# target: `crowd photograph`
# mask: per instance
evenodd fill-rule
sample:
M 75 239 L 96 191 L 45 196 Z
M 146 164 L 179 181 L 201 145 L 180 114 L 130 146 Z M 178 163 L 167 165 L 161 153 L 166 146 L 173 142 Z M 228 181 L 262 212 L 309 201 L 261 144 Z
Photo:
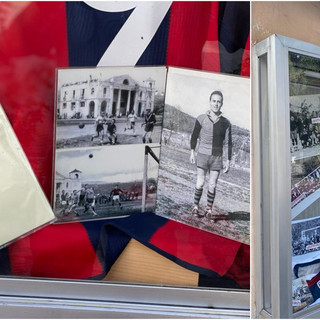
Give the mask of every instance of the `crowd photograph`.
M 291 156 L 296 159 L 312 156 L 319 153 L 320 147 L 320 95 L 303 95 L 290 97 L 290 146 Z
M 316 191 L 320 188 L 320 166 L 313 171 L 301 180 L 299 182 L 295 183 L 291 190 L 291 208 L 295 207 L 298 203 Z

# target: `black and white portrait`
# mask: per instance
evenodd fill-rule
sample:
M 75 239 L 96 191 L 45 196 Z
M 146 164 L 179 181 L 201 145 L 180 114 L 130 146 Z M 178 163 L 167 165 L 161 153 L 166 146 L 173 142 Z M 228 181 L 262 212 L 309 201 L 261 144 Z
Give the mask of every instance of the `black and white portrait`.
M 184 69 L 170 68 L 168 74 L 160 162 L 156 213 L 184 223 L 249 244 L 250 186 L 250 83 L 248 78 L 238 77 Z
M 136 212 L 147 211 L 154 211 L 157 187 L 159 149 L 159 144 L 152 144 L 146 145 L 142 144 L 118 146 L 114 146 L 111 153 L 109 148 L 99 147 L 62 150 L 56 152 L 55 181 L 54 212 L 59 222 L 126 216 Z
M 56 148 L 60 149 L 81 147 L 104 146 L 119 144 L 160 143 L 161 128 L 164 104 L 164 96 L 166 76 L 166 67 L 100 67 L 100 68 L 60 69 L 57 72 L 56 123 Z

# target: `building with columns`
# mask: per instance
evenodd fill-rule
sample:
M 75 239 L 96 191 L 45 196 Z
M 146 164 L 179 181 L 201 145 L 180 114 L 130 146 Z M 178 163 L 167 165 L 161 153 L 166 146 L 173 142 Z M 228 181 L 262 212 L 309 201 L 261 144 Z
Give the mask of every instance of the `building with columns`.
M 113 76 L 108 79 L 93 79 L 91 75 L 88 80 L 71 83 L 66 83 L 61 86 L 58 93 L 58 108 L 57 106 L 58 119 L 85 118 L 96 118 L 102 112 L 109 117 L 114 116 L 118 117 L 128 115 L 133 109 L 137 116 L 143 116 L 148 108 L 153 110 L 154 106 L 155 86 L 155 81 L 150 78 L 146 79 L 141 85 L 129 75 Z

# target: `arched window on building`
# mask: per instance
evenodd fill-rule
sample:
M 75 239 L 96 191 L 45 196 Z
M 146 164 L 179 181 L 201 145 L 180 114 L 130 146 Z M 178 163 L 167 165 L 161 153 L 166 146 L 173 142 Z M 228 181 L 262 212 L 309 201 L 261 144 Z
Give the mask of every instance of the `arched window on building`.
M 94 101 L 91 101 L 89 104 L 89 119 L 90 117 L 93 118 L 94 116 L 95 109 L 95 105 Z
M 105 114 L 106 113 L 106 109 L 107 103 L 104 99 L 104 101 L 102 101 L 101 105 L 100 112 Z

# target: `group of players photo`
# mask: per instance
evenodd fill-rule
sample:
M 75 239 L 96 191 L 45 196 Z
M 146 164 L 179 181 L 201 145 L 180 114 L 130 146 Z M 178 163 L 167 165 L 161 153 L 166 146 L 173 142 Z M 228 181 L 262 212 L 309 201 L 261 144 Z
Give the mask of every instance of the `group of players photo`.
M 158 162 L 152 163 L 151 170 L 145 162 L 145 151 L 147 147 L 160 148 L 160 143 L 164 105 L 164 97 L 167 71 L 165 67 L 98 67 L 100 68 L 58 69 L 57 76 L 55 162 L 55 193 L 53 197 L 54 210 L 59 221 L 80 220 L 90 218 L 115 217 L 127 215 L 136 212 L 141 212 L 143 206 L 154 207 L 155 197 L 154 193 L 151 200 L 146 198 L 150 191 L 147 187 L 143 189 L 142 184 L 146 182 L 148 173 L 156 179 L 158 171 Z M 76 168 L 81 170 L 77 179 L 72 172 Z M 115 184 L 121 184 L 123 188 L 116 191 Z M 133 190 L 136 183 L 139 191 Z
M 84 183 L 79 190 L 73 190 L 70 194 L 62 190 L 60 195 L 57 193 L 56 203 L 57 217 L 68 217 L 71 219 L 75 217 L 99 217 L 101 209 L 107 206 L 117 206 L 121 211 L 123 208 L 123 202 L 138 199 L 141 195 L 141 191 L 137 189 L 129 191 L 124 191 L 117 185 L 108 193 L 97 192 L 94 187 Z
M 103 111 L 95 120 L 95 134 L 91 136 L 90 141 L 99 140 L 101 146 L 108 143 L 114 145 L 119 144 L 121 139 L 118 139 L 118 127 L 124 128 L 123 130 L 128 136 L 129 130 L 132 134 L 132 136 L 137 137 L 136 133 L 141 131 L 136 129 L 136 124 L 142 122 L 135 113 L 133 109 L 126 117 L 126 121 L 118 120 L 119 124 L 116 124 L 117 121 L 115 117 L 108 117 Z M 147 109 L 145 114 L 143 118 L 141 118 L 145 121 L 141 123 L 140 127 L 144 128 L 144 132 L 141 134 L 143 143 L 152 143 L 152 135 L 156 121 L 156 115 L 151 109 Z M 79 127 L 80 129 L 84 128 L 84 124 L 80 122 Z
M 298 221 L 292 224 L 292 256 L 301 255 L 320 250 L 320 235 L 319 218 L 312 218 L 309 219 Z
M 312 112 L 306 107 L 302 107 L 300 111 L 290 111 L 290 127 L 291 149 L 291 153 L 310 147 L 320 144 L 320 112 L 312 111 Z

